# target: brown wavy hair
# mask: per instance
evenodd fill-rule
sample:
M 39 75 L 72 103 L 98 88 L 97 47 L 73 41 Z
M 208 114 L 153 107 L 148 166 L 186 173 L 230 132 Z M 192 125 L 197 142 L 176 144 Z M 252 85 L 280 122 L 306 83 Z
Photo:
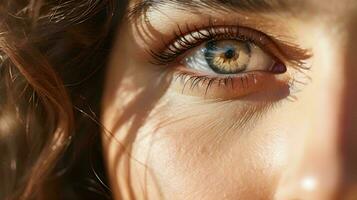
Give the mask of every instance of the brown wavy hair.
M 112 199 L 110 190 L 107 185 L 102 160 L 100 141 L 100 126 L 97 122 L 105 69 L 115 34 L 126 6 L 126 0 L 5 0 L 0 2 L 0 185 L 0 199 L 10 200 L 21 199 L 64 199 L 68 200 L 75 199 Z

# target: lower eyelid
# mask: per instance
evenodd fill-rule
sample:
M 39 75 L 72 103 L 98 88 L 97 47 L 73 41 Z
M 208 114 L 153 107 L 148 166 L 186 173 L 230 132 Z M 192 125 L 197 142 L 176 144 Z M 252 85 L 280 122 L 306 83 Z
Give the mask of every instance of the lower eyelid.
M 240 99 L 256 93 L 270 93 L 267 95 L 272 95 L 276 91 L 283 91 L 284 95 L 289 91 L 288 77 L 281 77 L 285 75 L 278 75 L 266 72 L 257 71 L 249 72 L 239 75 L 228 77 L 209 77 L 209 76 L 193 74 L 186 71 L 177 71 L 173 73 L 172 87 L 175 91 L 185 95 L 202 97 L 208 99 L 219 99 L 223 100 Z M 265 96 L 263 100 L 270 100 Z

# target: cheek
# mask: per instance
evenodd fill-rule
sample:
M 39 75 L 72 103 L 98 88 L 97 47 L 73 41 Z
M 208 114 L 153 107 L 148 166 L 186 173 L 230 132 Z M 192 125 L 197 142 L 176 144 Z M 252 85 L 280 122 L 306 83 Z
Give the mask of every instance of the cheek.
M 274 129 L 271 128 L 275 121 L 272 116 L 269 120 L 259 120 L 258 126 L 251 126 L 251 128 L 237 128 L 226 129 L 236 123 L 237 115 L 242 114 L 229 106 L 231 105 L 211 104 L 188 104 L 179 97 L 180 101 L 170 102 L 158 107 L 143 125 L 139 132 L 133 145 L 132 157 L 136 160 L 131 162 L 136 169 L 132 176 L 136 182 L 149 183 L 149 195 L 159 192 L 167 199 L 216 199 L 238 199 L 262 199 L 272 198 L 282 168 L 285 164 L 285 153 L 287 148 L 283 133 L 276 132 L 275 130 L 283 130 L 273 125 Z
M 139 63 L 125 63 L 124 59 L 120 59 L 114 66 L 128 66 L 125 68 L 113 67 L 109 73 L 105 99 L 103 105 L 102 123 L 111 133 L 110 137 L 103 136 L 103 145 L 112 189 L 115 195 L 121 195 L 125 196 L 135 195 L 136 199 L 145 199 L 141 194 L 150 197 L 147 199 L 185 199 L 189 200 L 204 199 L 267 199 L 272 198 L 279 177 L 286 160 L 286 129 L 279 127 L 283 118 L 281 110 L 269 109 L 269 111 L 255 110 L 251 112 L 238 101 L 214 102 L 180 94 L 172 88 L 158 87 L 153 80 L 157 80 L 159 76 L 149 67 L 138 70 Z M 261 117 L 253 117 L 252 113 L 261 113 Z M 252 102 L 259 102 L 259 98 L 255 98 Z

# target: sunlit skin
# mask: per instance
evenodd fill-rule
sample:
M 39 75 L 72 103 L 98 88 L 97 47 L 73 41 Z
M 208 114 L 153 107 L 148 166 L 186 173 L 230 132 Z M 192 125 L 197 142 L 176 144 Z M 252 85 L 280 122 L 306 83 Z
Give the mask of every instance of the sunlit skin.
M 274 199 L 281 200 L 300 199 L 304 200 L 357 199 L 357 132 L 357 68 L 357 2 L 353 0 L 296 0 L 300 5 L 297 11 L 281 11 L 261 13 L 227 12 L 204 8 L 195 13 L 179 10 L 172 6 L 163 6 L 147 13 L 147 19 L 140 18 L 134 22 L 126 20 L 121 26 L 113 51 L 107 75 L 102 107 L 103 139 L 104 153 L 112 190 L 116 199 L 141 199 L 198 200 Z M 206 94 L 200 89 L 182 88 L 182 82 L 173 80 L 178 69 L 188 70 L 178 60 L 165 66 L 160 66 L 152 62 L 147 50 L 156 50 L 162 48 L 162 39 L 170 40 L 178 24 L 206 25 L 208 16 L 212 18 L 216 25 L 239 24 L 262 32 L 273 38 L 309 51 L 312 56 L 303 61 L 310 69 L 299 72 L 290 64 L 286 64 L 287 73 L 264 75 L 257 81 L 263 83 L 251 87 L 249 92 L 243 91 L 243 87 L 227 89 L 216 84 Z M 290 51 L 282 46 L 282 51 Z M 131 6 L 138 2 L 132 1 Z

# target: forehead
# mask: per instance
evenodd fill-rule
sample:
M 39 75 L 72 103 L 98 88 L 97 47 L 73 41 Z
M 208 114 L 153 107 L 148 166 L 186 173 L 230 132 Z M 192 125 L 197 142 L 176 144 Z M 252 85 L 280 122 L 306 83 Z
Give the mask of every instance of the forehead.
M 357 1 L 355 0 L 294 0 L 297 1 L 304 2 L 306 5 L 312 9 L 316 9 L 317 11 L 324 12 L 329 12 L 330 14 L 335 13 L 339 13 L 349 11 L 357 11 Z
M 163 9 L 166 10 L 175 10 L 187 13 L 191 11 L 196 13 L 203 13 L 201 11 L 207 10 L 207 12 L 212 12 L 212 8 L 217 11 L 224 7 L 229 9 L 224 12 L 246 11 L 252 14 L 258 14 L 263 12 L 273 14 L 285 13 L 303 21 L 321 21 L 341 24 L 350 23 L 354 21 L 357 22 L 357 0 L 130 0 L 131 4 L 129 11 L 129 16 L 139 16 L 145 13 L 152 8 L 159 12 Z
M 165 4 L 173 4 L 178 7 L 186 5 L 214 4 L 250 5 L 267 6 L 281 6 L 289 10 L 294 10 L 302 12 L 310 11 L 315 12 L 328 12 L 333 13 L 340 12 L 353 11 L 351 10 L 357 11 L 357 0 L 130 0 L 131 5 L 138 4 L 156 5 Z

